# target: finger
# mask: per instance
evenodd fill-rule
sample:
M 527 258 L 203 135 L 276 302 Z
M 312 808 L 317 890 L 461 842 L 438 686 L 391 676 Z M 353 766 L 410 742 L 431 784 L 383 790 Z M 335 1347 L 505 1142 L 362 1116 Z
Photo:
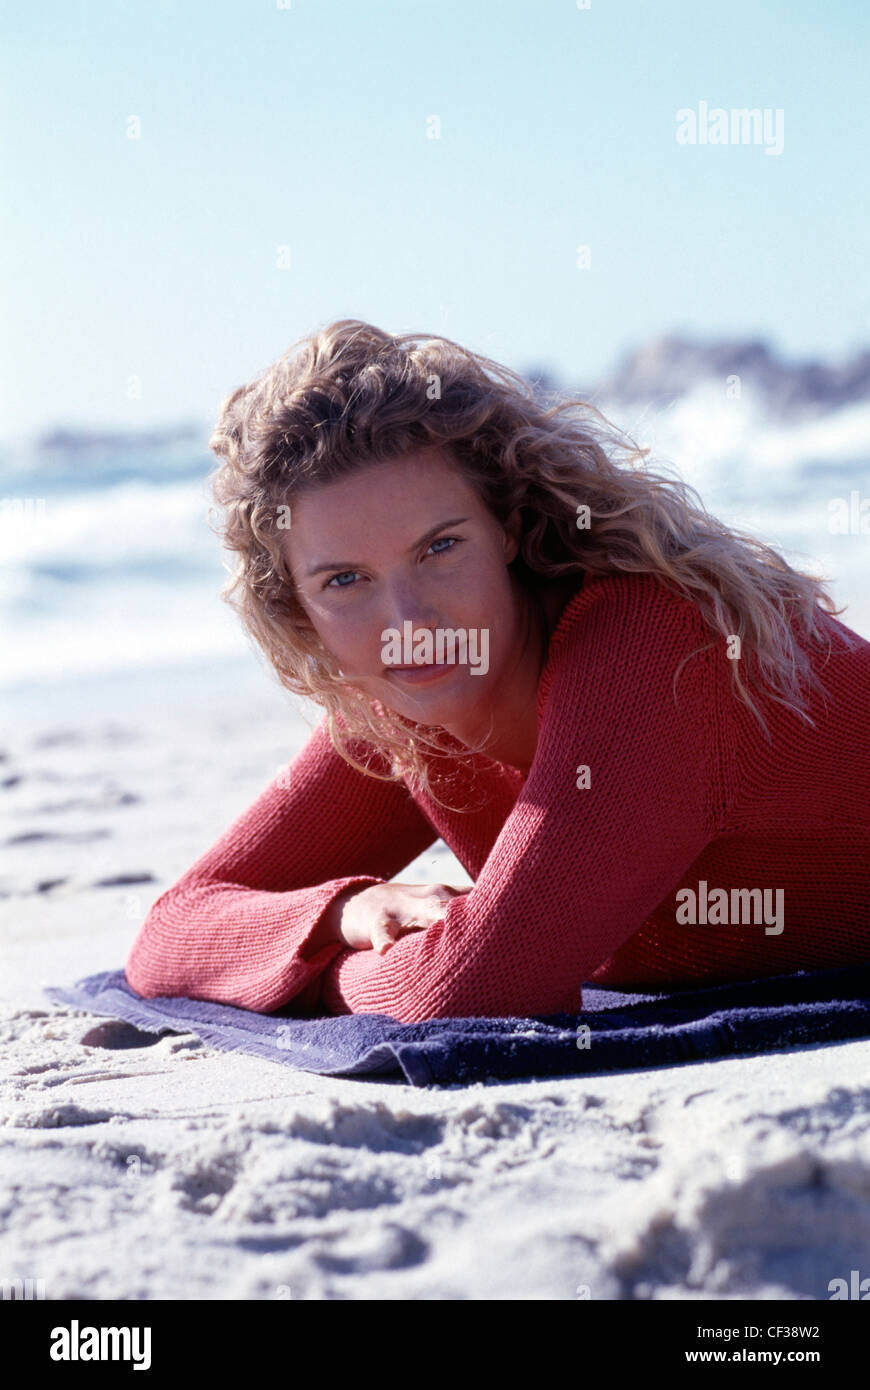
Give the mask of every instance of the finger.
M 409 918 L 404 915 L 399 915 L 395 912 L 389 914 L 379 926 L 378 930 L 391 933 L 394 938 L 407 929 L 421 928 L 425 924 L 418 919 L 424 910 L 417 907 L 418 916 Z
M 430 925 L 442 919 L 446 911 L 447 907 L 452 899 L 446 897 L 442 899 L 430 899 L 427 905 L 427 912 L 428 920 Z
M 436 885 L 430 892 L 427 902 L 427 907 L 430 914 L 434 914 L 435 919 L 443 915 L 447 907 L 454 897 L 459 896 L 459 890 L 452 889 L 447 885 Z
M 378 933 L 379 953 L 383 954 L 389 946 L 393 945 L 400 936 L 408 932 L 425 930 L 425 924 L 415 921 L 393 921 L 380 928 Z
M 375 949 L 382 955 L 393 944 L 401 929 L 401 923 L 395 920 L 389 920 L 379 924 L 374 928 L 372 936 L 372 943 Z

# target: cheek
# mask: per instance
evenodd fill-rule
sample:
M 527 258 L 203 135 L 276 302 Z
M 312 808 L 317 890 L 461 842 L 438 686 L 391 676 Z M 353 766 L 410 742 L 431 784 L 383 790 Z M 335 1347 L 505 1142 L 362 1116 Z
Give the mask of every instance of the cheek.
M 473 588 L 463 586 L 459 588 L 461 605 L 468 617 L 469 624 L 473 619 L 476 625 L 489 627 L 491 640 L 498 634 L 504 636 L 512 632 L 516 618 L 516 607 L 513 593 L 503 571 L 494 570 L 489 573 Z
M 315 612 L 317 630 L 325 647 L 335 655 L 346 669 L 362 672 L 381 669 L 380 654 L 381 649 L 380 628 L 373 628 L 357 616 L 336 613 L 324 614 Z

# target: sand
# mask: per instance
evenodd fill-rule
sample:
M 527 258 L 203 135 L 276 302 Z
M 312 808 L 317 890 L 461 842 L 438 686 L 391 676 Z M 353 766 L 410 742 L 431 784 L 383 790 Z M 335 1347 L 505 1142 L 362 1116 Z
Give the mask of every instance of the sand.
M 306 715 L 261 672 L 226 668 L 104 682 L 8 700 L 1 778 L 4 805 L 0 1011 L 4 1103 L 0 1123 L 0 1283 L 29 1279 L 45 1299 L 568 1299 L 829 1299 L 831 1280 L 870 1276 L 870 1039 L 633 1073 L 420 1089 L 396 1080 L 327 1079 L 257 1058 L 217 1051 L 190 1034 L 146 1038 L 121 1023 L 50 1003 L 41 990 L 122 965 L 148 905 L 226 828 L 304 742 L 319 712 Z M 439 844 L 397 876 L 402 881 L 470 882 L 445 846 Z

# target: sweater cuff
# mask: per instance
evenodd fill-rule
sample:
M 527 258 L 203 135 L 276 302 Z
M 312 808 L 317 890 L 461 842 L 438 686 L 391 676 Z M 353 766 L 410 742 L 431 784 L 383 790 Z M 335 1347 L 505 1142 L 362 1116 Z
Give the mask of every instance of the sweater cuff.
M 328 1012 L 322 1001 L 323 975 L 340 952 L 350 949 L 339 941 L 329 942 L 313 955 L 303 958 L 303 953 L 321 924 L 324 915 L 333 902 L 349 887 L 363 888 L 386 882 L 384 878 L 368 875 L 356 875 L 327 881 L 315 890 L 320 896 L 320 905 L 304 936 L 297 946 L 291 964 L 291 971 L 282 990 L 288 1001 L 281 1006 L 273 1008 L 270 1012 L 291 1014 L 306 1013 L 321 1015 Z

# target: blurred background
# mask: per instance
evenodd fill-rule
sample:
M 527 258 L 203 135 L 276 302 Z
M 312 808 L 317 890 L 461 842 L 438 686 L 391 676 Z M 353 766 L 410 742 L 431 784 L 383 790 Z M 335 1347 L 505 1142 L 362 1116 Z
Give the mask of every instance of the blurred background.
M 697 488 L 707 508 L 827 578 L 848 624 L 870 638 L 870 346 L 867 262 L 870 21 L 864 1 L 645 0 L 193 0 L 132 6 L 101 0 L 49 0 L 6 10 L 3 22 L 3 333 L 0 345 L 0 621 L 4 632 L 0 700 L 13 722 L 260 692 L 273 677 L 220 596 L 226 558 L 207 520 L 208 439 L 221 399 L 305 335 L 338 318 L 363 318 L 391 331 L 441 333 L 514 368 L 548 389 L 583 396 Z
M 393 1080 L 320 1077 L 213 1050 L 192 1035 L 151 1035 L 49 1004 L 43 991 L 121 968 L 153 905 L 276 776 L 292 791 L 291 761 L 321 710 L 296 708 L 221 597 L 227 558 L 208 522 L 209 438 L 222 400 L 304 336 L 340 318 L 360 318 L 392 332 L 442 333 L 553 390 L 583 397 L 697 488 L 708 509 L 826 577 L 847 623 L 870 639 L 870 325 L 867 266 L 870 9 L 866 0 L 18 0 L 6 0 L 0 21 L 0 281 L 0 1048 L 11 1099 L 0 1159 L 19 1200 L 1 1224 L 0 1275 L 47 1285 L 49 1299 L 342 1298 L 637 1298 L 823 1297 L 867 1248 L 866 1089 L 842 1082 L 868 1054 L 839 1047 L 728 1061 L 701 1107 L 695 1069 L 613 1074 L 593 1115 L 591 1085 L 426 1089 L 417 1102 Z M 393 877 L 470 888 L 472 879 L 440 839 Z M 308 848 L 289 833 L 268 860 L 269 883 L 308 887 Z M 322 880 L 346 874 L 344 839 L 310 848 Z M 240 923 L 216 908 L 215 937 L 244 945 Z M 259 831 L 244 831 L 239 874 L 257 864 Z M 655 1130 L 658 1153 L 642 1156 L 633 1130 Z M 566 736 L 565 772 L 574 786 L 577 758 Z M 204 970 L 202 939 L 188 946 Z

